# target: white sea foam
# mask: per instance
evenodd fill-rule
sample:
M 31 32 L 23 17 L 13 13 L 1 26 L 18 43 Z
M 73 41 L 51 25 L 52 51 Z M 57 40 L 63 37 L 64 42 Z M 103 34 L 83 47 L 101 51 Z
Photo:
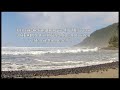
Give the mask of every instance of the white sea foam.
M 85 49 L 70 49 L 72 48 L 66 49 L 60 49 L 46 50 L 38 50 L 37 48 L 37 51 L 34 47 L 33 49 L 31 48 L 21 48 L 17 47 L 19 48 L 15 48 L 11 47 L 13 48 L 3 48 L 2 51 L 2 55 L 27 55 L 25 54 L 32 55 L 38 55 L 52 53 L 75 53 L 88 52 L 94 52 L 98 51 L 98 48 L 97 47 L 92 49 L 87 49 L 89 48 Z
M 42 66 L 40 65 L 38 64 L 40 63 L 36 64 L 14 64 L 16 63 L 11 64 L 7 65 L 9 64 L 3 65 L 2 66 L 2 71 L 11 71 L 14 70 L 12 71 L 19 70 L 51 70 L 60 69 L 69 68 L 78 67 L 82 67 L 94 65 L 103 64 L 107 63 L 116 62 L 112 60 L 106 61 L 86 61 L 88 62 L 80 61 L 70 61 L 60 62 L 56 62 L 48 61 L 40 60 L 38 61 L 46 63 L 45 67 L 43 64 Z
M 24 47 L 26 48 L 21 47 L 17 47 L 13 48 L 5 47 L 6 48 L 2 48 L 2 53 L 3 57 L 2 58 L 2 69 L 3 71 L 20 70 L 44 70 L 61 69 L 66 68 L 81 67 L 95 65 L 107 63 L 109 63 L 113 62 L 117 60 L 118 62 L 118 53 L 109 51 L 100 51 L 97 55 L 98 47 L 90 49 L 88 48 L 84 49 L 82 48 L 46 48 L 34 48 L 28 47 L 30 48 Z M 13 55 L 24 55 L 24 57 L 12 56 Z M 71 56 L 65 57 L 67 55 L 64 53 L 73 53 L 69 55 Z M 86 54 L 73 54 L 75 53 L 84 53 Z M 97 52 L 95 53 L 89 54 L 91 53 L 92 52 Z M 30 56 L 30 57 L 26 55 L 29 54 Z M 61 55 L 62 53 L 66 55 Z M 47 54 L 45 55 L 40 55 L 42 54 Z M 90 53 L 86 53 L 88 52 L 90 52 Z M 85 55 L 87 56 L 82 56 Z M 10 54 L 10 58 L 9 56 Z M 51 55 L 48 55 L 49 54 Z M 57 54 L 59 55 L 56 55 Z M 35 56 L 32 56 L 33 55 Z

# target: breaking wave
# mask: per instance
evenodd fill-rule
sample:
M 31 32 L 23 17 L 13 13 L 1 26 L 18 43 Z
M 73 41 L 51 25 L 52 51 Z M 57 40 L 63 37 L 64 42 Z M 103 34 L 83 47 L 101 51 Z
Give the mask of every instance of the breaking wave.
M 40 65 L 39 63 L 37 64 L 18 64 L 7 62 L 3 62 L 2 65 L 2 71 L 8 71 L 23 70 L 48 70 L 63 69 L 67 68 L 82 67 L 94 65 L 103 64 L 107 63 L 116 62 L 114 60 L 104 61 L 91 61 L 93 62 L 89 61 L 86 62 L 82 61 L 71 61 L 59 62 L 55 62 L 42 60 L 38 60 L 39 62 L 43 62 L 46 64 Z
M 37 50 L 33 48 L 34 49 L 30 48 L 26 48 L 28 49 L 24 48 L 26 49 L 22 48 L 16 48 L 18 49 L 12 48 L 13 49 L 7 48 L 3 48 L 2 53 L 2 55 L 37 55 L 44 54 L 57 53 L 75 53 L 88 52 L 94 52 L 98 51 L 98 47 L 96 47 L 92 49 L 85 48 L 87 49 L 78 49 L 80 48 L 76 49 L 70 49 L 72 48 L 68 49 L 62 49 L 48 50 L 43 50 L 37 49 Z

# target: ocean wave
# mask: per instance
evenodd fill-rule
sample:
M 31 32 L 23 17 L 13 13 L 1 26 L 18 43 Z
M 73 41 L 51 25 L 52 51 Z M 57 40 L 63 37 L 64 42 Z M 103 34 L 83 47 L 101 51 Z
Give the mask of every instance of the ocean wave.
M 38 61 L 46 63 L 46 65 L 43 64 L 43 65 L 38 64 L 40 63 L 36 64 L 20 64 L 10 63 L 10 65 L 7 61 L 7 64 L 6 64 L 2 62 L 2 71 L 9 71 L 24 70 L 29 70 L 27 71 L 34 70 L 48 70 L 63 69 L 67 68 L 82 67 L 94 65 L 103 64 L 108 63 L 115 62 L 115 60 L 103 61 L 86 61 L 88 62 L 82 61 L 70 61 L 60 62 L 56 62 L 48 61 L 40 60 Z
M 5 47 L 5 51 L 3 48 L 2 52 L 2 55 L 36 55 L 47 54 L 54 53 L 52 54 L 56 53 L 60 54 L 64 53 L 62 54 L 67 53 L 75 53 L 88 52 L 94 52 L 98 51 L 98 47 L 96 47 L 92 49 L 87 49 L 89 48 L 85 49 L 64 49 L 50 50 L 45 50 L 41 51 L 37 50 L 39 51 L 34 51 L 34 49 L 27 49 L 29 48 L 25 49 L 21 49 L 21 48 L 16 50 L 12 50 L 15 48 L 11 49 L 8 49 L 8 51 Z

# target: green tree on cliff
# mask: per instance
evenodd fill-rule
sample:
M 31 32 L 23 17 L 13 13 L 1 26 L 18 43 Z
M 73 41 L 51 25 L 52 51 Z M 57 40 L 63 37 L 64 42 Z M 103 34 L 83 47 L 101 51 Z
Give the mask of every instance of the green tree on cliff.
M 114 35 L 116 36 L 111 37 L 108 43 L 109 43 L 109 47 L 118 47 L 118 36 Z

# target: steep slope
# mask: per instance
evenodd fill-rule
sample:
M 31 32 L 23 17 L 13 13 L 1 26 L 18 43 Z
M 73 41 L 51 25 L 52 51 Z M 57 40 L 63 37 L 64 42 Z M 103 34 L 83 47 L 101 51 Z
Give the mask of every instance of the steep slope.
M 118 35 L 118 23 L 115 23 L 99 30 L 97 30 L 90 35 L 90 37 L 85 38 L 82 42 L 74 46 L 81 47 L 104 47 L 108 46 L 109 43 L 108 43 L 111 37 L 116 35 L 117 37 Z

